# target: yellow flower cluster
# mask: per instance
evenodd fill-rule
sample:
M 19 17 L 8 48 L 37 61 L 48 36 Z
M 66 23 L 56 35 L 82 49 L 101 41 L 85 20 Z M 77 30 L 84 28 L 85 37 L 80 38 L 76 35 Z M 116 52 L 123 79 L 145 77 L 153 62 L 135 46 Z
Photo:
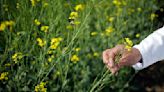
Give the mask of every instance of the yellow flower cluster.
M 20 7 L 20 3 L 16 3 L 16 8 L 19 9 Z
M 34 21 L 35 25 L 39 26 L 41 23 L 38 19 L 35 19 Z
M 41 31 L 47 32 L 49 28 L 49 26 L 41 26 Z
M 48 62 L 52 62 L 52 61 L 54 58 L 54 56 L 52 55 L 48 58 Z
M 69 18 L 70 19 L 76 19 L 78 16 L 78 12 L 71 12 Z
M 130 51 L 133 45 L 132 39 L 131 41 L 129 38 L 125 38 L 125 45 L 126 43 L 125 48 L 129 51 Z
M 44 47 L 46 45 L 46 41 L 40 38 L 37 38 L 38 45 L 41 47 Z
M 5 21 L 0 24 L 0 31 L 4 31 L 8 26 L 10 29 L 11 32 L 12 30 L 12 26 L 14 25 L 14 21 L 10 20 L 11 21 Z
M 94 52 L 93 55 L 94 57 L 98 57 L 99 55 L 99 53 L 98 52 Z
M 152 21 L 157 17 L 159 16 L 154 13 L 153 12 L 150 16 L 151 21 Z
M 7 72 L 3 72 L 2 74 L 1 72 L 0 79 L 1 80 L 8 80 L 8 77 L 7 77 L 9 73 Z
M 36 86 L 35 87 L 35 92 L 47 92 L 47 88 L 45 88 L 45 87 L 47 83 L 46 82 L 42 82 Z
M 138 32 L 136 35 L 136 38 L 139 38 L 140 36 L 140 34 Z
M 109 26 L 105 31 L 105 33 L 108 37 L 114 30 L 115 29 L 111 26 Z
M 29 0 L 31 1 L 31 5 L 34 6 L 35 6 L 37 2 L 40 2 L 40 0 Z
M 99 33 L 96 32 L 91 32 L 91 36 L 95 36 Z
M 75 11 L 80 11 L 84 9 L 83 5 L 81 4 L 79 4 L 75 6 Z
M 74 54 L 71 58 L 71 60 L 73 63 L 77 63 L 79 61 L 79 57 L 78 56 Z
M 70 23 L 66 28 L 70 30 L 74 28 L 73 27 L 72 25 L 79 25 L 80 23 L 77 19 L 79 15 L 79 11 L 83 10 L 84 8 L 85 7 L 81 4 L 79 4 L 74 7 L 75 11 L 72 11 L 69 16 Z
M 23 54 L 20 52 L 15 53 L 13 56 L 12 54 L 12 59 L 15 63 L 19 63 L 17 62 L 23 58 Z
M 109 17 L 108 20 L 109 22 L 113 22 L 114 21 L 114 17 Z
M 50 49 L 51 49 L 55 50 L 58 46 L 62 40 L 62 38 L 60 37 L 56 38 L 52 38 L 51 40 L 51 44 Z
M 42 25 L 40 28 L 40 30 L 46 33 L 47 31 L 48 33 L 49 26 Z M 35 25 L 40 26 L 41 24 L 41 22 L 37 19 L 35 19 L 34 22 Z

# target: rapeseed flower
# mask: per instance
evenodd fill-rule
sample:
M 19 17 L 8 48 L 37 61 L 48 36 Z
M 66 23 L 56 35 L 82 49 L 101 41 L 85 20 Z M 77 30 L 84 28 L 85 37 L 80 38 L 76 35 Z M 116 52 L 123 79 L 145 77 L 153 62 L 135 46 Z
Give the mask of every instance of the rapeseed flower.
M 41 25 L 41 22 L 37 19 L 34 20 L 35 25 L 37 25 L 37 26 Z
M 0 24 L 0 31 L 4 31 L 8 26 L 10 29 L 11 32 L 12 30 L 12 26 L 14 25 L 14 21 L 10 20 L 11 21 L 5 21 Z
M 153 12 L 150 16 L 151 21 L 152 21 L 157 17 L 159 16 L 154 13 Z
M 135 36 L 137 37 L 135 38 L 139 38 L 140 36 L 140 34 L 138 32 Z
M 108 21 L 111 22 L 113 22 L 114 18 L 115 17 L 109 17 Z
M 84 8 L 82 4 L 79 4 L 75 6 L 75 11 L 79 11 L 84 9 L 82 8 Z
M 78 12 L 71 12 L 69 18 L 70 19 L 76 19 L 78 16 Z
M 97 32 L 91 32 L 91 36 L 94 36 L 98 34 Z
M 62 40 L 62 38 L 60 37 L 56 38 L 52 38 L 51 41 L 50 49 L 56 49 Z
M 8 74 L 10 73 L 6 72 L 4 72 L 0 74 L 0 80 L 8 80 Z
M 78 56 L 77 55 L 73 55 L 71 58 L 71 61 L 74 63 L 76 63 L 80 60 Z
M 129 51 L 130 51 L 133 45 L 132 39 L 131 41 L 129 38 L 125 38 L 125 48 Z
M 93 55 L 94 57 L 98 57 L 99 55 L 99 53 L 98 52 L 94 52 Z
M 105 33 L 108 37 L 114 30 L 114 28 L 110 26 L 105 30 Z
M 17 62 L 23 58 L 23 54 L 20 52 L 15 53 L 13 56 L 12 54 L 12 59 L 15 63 L 19 63 Z
M 47 92 L 47 88 L 45 87 L 47 83 L 46 82 L 42 82 L 36 86 L 35 87 L 35 92 Z
M 49 28 L 49 26 L 41 26 L 41 31 L 47 32 Z
M 46 45 L 46 41 L 42 40 L 41 38 L 37 38 L 38 45 L 41 47 L 45 46 Z

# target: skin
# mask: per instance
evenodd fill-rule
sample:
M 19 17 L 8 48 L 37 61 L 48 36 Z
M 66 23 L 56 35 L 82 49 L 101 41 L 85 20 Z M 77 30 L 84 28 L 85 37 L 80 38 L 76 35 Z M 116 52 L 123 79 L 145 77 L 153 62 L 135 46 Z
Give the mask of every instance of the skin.
M 124 45 L 116 45 L 118 46 L 113 47 L 115 48 L 107 49 L 104 51 L 103 52 L 102 56 L 104 64 L 108 67 L 107 68 L 113 73 L 111 74 L 116 74 L 122 67 L 127 66 L 131 66 L 139 62 L 142 57 L 140 52 L 139 50 L 135 48 L 131 48 L 131 49 L 130 51 L 126 50 Z M 122 54 L 121 58 L 120 58 L 118 63 L 116 63 L 118 64 L 114 63 L 115 57 L 118 53 L 122 52 Z

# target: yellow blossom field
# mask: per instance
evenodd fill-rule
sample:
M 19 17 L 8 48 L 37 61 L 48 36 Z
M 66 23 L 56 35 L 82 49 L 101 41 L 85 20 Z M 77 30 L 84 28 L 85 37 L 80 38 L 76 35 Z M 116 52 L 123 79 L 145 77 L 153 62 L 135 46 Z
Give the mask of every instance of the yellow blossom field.
M 118 72 L 117 76 L 112 75 L 103 63 L 102 58 L 102 52 L 106 49 L 111 48 L 118 44 L 126 44 L 126 49 L 130 50 L 133 45 L 137 44 L 149 34 L 155 30 L 154 24 L 156 23 L 158 16 L 155 12 L 158 10 L 163 11 L 156 0 L 1 0 L 0 3 L 0 92 L 20 92 L 24 91 L 33 92 L 93 92 L 130 92 L 132 86 L 128 85 L 137 72 L 134 73 L 133 69 L 129 67 L 125 67 Z M 120 61 L 118 56 L 118 60 L 116 63 Z

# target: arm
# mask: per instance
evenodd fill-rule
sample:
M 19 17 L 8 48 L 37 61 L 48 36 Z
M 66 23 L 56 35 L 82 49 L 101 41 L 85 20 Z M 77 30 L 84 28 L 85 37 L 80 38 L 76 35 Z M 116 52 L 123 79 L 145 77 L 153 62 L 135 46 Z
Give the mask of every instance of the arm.
M 142 41 L 141 42 L 139 45 L 135 45 L 134 48 L 138 49 L 140 52 L 141 53 L 143 62 L 142 63 L 138 62 L 137 64 L 133 65 L 133 68 L 137 70 L 140 70 L 147 67 L 152 64 L 156 62 L 164 59 L 164 27 L 162 28 L 161 28 L 157 30 L 153 33 L 151 34 L 146 38 Z

